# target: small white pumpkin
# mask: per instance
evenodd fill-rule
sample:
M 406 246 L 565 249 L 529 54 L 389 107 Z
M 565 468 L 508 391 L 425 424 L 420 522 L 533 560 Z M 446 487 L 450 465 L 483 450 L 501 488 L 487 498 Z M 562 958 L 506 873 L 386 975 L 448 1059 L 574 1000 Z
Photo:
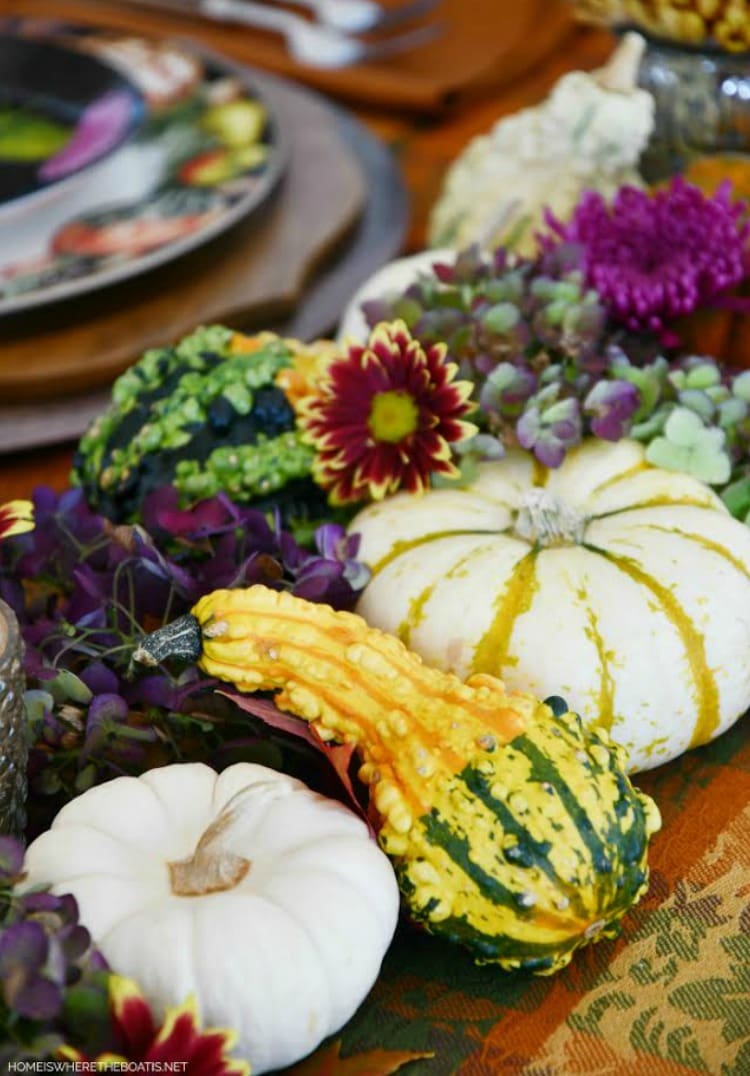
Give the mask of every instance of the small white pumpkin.
M 531 257 L 537 253 L 536 235 L 544 223 L 546 209 L 566 221 L 586 190 L 596 190 L 609 200 L 622 184 L 642 185 L 637 166 L 654 128 L 654 100 L 650 94 L 636 86 L 639 66 L 645 45 L 643 37 L 627 33 L 605 67 L 595 72 L 573 71 L 563 75 L 543 102 L 499 119 L 491 131 L 472 140 L 448 170 L 442 191 L 432 211 L 428 232 L 432 246 L 462 248 L 476 242 L 489 249 L 502 245 Z
M 393 870 L 359 818 L 339 803 L 316 794 L 295 779 L 258 765 L 239 763 L 219 775 L 204 764 L 179 764 L 153 770 L 138 778 L 122 777 L 88 791 L 61 809 L 50 830 L 33 841 L 26 855 L 27 885 L 52 884 L 54 893 L 73 893 L 79 902 L 82 920 L 114 969 L 136 979 L 157 1011 L 196 995 L 204 1026 L 233 1027 L 240 1035 L 237 1054 L 251 1063 L 253 1076 L 297 1061 L 348 1021 L 373 985 L 398 920 L 398 891 Z
M 362 304 L 368 300 L 387 299 L 403 292 L 423 275 L 432 279 L 434 264 L 453 264 L 456 258 L 456 250 L 446 248 L 429 250 L 398 258 L 386 264 L 365 281 L 349 300 L 340 322 L 337 337 L 340 342 L 365 343 L 371 331 L 362 310 Z
M 629 440 L 613 444 L 591 439 L 569 455 L 558 470 L 546 470 L 527 453 L 511 452 L 505 460 L 481 465 L 479 478 L 467 488 L 433 490 L 420 497 L 400 494 L 363 510 L 349 526 L 362 537 L 359 555 L 374 571 L 356 609 L 370 624 L 397 635 L 429 663 L 460 674 L 491 673 L 504 679 L 508 686 L 542 697 L 560 695 L 591 724 L 603 725 L 629 752 L 632 771 L 650 768 L 714 738 L 736 721 L 750 706 L 750 528 L 732 518 L 712 489 L 693 477 L 648 466 L 642 446 Z

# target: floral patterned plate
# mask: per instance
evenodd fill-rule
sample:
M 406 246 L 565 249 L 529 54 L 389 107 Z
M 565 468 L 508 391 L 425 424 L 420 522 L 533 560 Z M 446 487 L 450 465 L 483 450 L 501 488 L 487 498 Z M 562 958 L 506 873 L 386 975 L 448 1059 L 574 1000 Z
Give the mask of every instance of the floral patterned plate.
M 147 114 L 140 130 L 126 145 L 86 172 L 62 198 L 28 206 L 23 200 L 0 216 L 0 317 L 76 296 L 145 273 L 217 237 L 259 207 L 271 193 L 283 171 L 285 156 L 284 138 L 272 110 L 248 77 L 218 60 L 195 55 L 180 45 L 107 34 L 64 31 L 55 40 L 116 67 L 143 93 Z
M 99 57 L 82 55 L 77 50 L 61 47 L 51 42 L 28 40 L 13 34 L 0 34 L 0 212 L 23 198 L 38 205 L 38 200 L 59 191 L 60 186 L 106 158 L 127 142 L 142 120 L 143 102 L 141 94 L 122 72 Z

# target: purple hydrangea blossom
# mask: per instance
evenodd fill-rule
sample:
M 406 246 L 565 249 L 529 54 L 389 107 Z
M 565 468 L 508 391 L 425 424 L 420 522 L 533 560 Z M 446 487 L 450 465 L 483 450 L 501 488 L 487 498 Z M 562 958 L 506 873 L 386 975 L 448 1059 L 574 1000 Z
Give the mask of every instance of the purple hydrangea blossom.
M 590 416 L 590 429 L 596 436 L 609 441 L 618 441 L 628 433 L 632 419 L 641 404 L 641 395 L 635 385 L 627 381 L 614 379 L 610 381 L 598 381 L 583 401 L 583 410 L 585 415 Z
M 529 368 L 504 362 L 497 365 L 488 376 L 480 391 L 479 400 L 480 408 L 486 413 L 502 412 L 507 415 L 518 414 L 538 387 L 538 378 Z
M 24 857 L 23 847 L 19 841 L 9 836 L 0 836 L 0 889 L 10 886 L 20 877 L 22 869 Z
M 321 526 L 315 534 L 316 555 L 311 555 L 303 560 L 297 573 L 294 590 L 297 595 L 312 600 L 323 600 L 322 595 L 328 595 L 327 600 L 334 598 L 341 604 L 348 605 L 348 593 L 361 591 L 370 579 L 370 572 L 366 565 L 356 559 L 360 543 L 360 535 L 348 535 L 341 525 L 332 523 Z
M 552 468 L 559 467 L 565 457 L 566 451 L 580 442 L 583 430 L 579 401 L 574 398 L 556 400 L 557 386 L 549 386 L 553 391 L 543 390 L 519 419 L 515 430 L 520 446 L 531 451 L 543 465 Z
M 71 894 L 56 895 L 45 889 L 31 889 L 23 893 L 16 885 L 23 879 L 24 852 L 20 841 L 3 836 L 0 840 L 0 1068 L 6 1072 L 7 1062 L 15 1057 L 46 1058 L 58 1044 L 76 1037 L 76 1029 L 82 1029 L 102 1046 L 114 1044 L 111 1038 L 107 984 L 109 968 L 101 953 L 93 947 L 90 933 L 80 922 L 77 902 Z
M 58 1015 L 62 1005 L 62 992 L 58 983 L 45 975 L 45 968 L 50 958 L 50 944 L 43 928 L 39 923 L 26 921 L 10 926 L 0 932 L 0 978 L 3 1000 L 6 1006 L 23 1017 L 40 1020 L 50 1020 Z

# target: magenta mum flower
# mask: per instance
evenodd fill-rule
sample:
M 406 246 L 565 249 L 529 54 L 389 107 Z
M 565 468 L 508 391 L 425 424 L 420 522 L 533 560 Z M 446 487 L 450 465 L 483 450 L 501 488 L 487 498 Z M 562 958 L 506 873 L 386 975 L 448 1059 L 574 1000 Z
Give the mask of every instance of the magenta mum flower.
M 678 176 L 668 188 L 651 193 L 627 186 L 621 188 L 610 206 L 599 193 L 585 192 L 569 223 L 564 224 L 548 213 L 547 222 L 553 233 L 542 237 L 542 248 L 548 253 L 567 243 L 581 248 L 586 283 L 597 291 L 610 316 L 633 331 L 663 332 L 673 321 L 709 304 L 744 280 L 750 270 L 749 226 L 744 203 L 732 201 L 728 182 L 710 198 Z

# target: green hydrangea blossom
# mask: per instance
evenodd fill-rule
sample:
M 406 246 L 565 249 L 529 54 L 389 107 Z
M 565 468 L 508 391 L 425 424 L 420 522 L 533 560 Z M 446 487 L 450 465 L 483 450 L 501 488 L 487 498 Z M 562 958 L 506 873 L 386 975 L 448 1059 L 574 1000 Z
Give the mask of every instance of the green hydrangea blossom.
M 670 414 L 665 424 L 663 435 L 655 438 L 647 447 L 646 459 L 655 466 L 690 474 L 709 484 L 720 485 L 727 483 L 731 474 L 731 463 L 726 448 L 726 440 L 723 430 L 706 427 L 700 414 L 685 407 L 676 407 Z

